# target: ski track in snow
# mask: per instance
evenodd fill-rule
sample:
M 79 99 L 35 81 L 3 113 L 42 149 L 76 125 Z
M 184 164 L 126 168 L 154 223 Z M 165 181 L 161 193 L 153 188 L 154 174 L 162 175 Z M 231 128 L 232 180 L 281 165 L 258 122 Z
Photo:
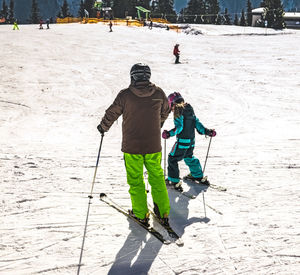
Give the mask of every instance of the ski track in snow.
M 286 35 L 261 35 L 264 29 L 227 26 L 198 26 L 205 35 L 186 35 L 160 29 L 114 27 L 113 33 L 108 33 L 108 26 L 100 25 L 52 25 L 50 30 L 38 30 L 37 26 L 21 25 L 19 32 L 12 31 L 10 26 L 0 26 L 0 36 L 4 38 L 0 54 L 0 133 L 1 209 L 0 274 L 74 274 L 77 270 L 90 191 L 100 139 L 96 126 L 118 92 L 129 84 L 129 70 L 134 63 L 142 61 L 151 65 L 152 81 L 169 93 L 177 90 L 192 104 L 199 119 L 207 127 L 216 129 L 218 135 L 212 141 L 206 172 L 213 184 L 224 186 L 228 191 L 223 193 L 209 188 L 204 194 L 207 205 L 205 218 L 202 191 L 206 188 L 187 182 L 183 182 L 184 190 L 198 196 L 192 201 L 174 191 L 169 192 L 171 206 L 170 223 L 184 241 L 184 247 L 164 246 L 136 224 L 99 201 L 99 192 L 105 192 L 126 209 L 131 207 L 121 150 L 121 117 L 104 137 L 89 218 L 80 274 L 179 274 L 183 275 L 204 274 L 300 274 L 299 226 L 300 134 L 300 62 L 300 31 L 285 31 Z M 209 140 L 197 135 L 195 153 L 203 165 Z M 182 58 L 188 64 L 173 65 L 172 47 L 179 42 Z M 180 164 L 181 176 L 187 175 L 188 171 L 183 162 Z M 173 125 L 170 115 L 163 129 L 171 129 Z M 168 139 L 167 152 L 171 149 L 175 139 Z M 256 35 L 243 35 L 249 30 Z M 268 30 L 268 34 L 279 34 L 275 31 Z

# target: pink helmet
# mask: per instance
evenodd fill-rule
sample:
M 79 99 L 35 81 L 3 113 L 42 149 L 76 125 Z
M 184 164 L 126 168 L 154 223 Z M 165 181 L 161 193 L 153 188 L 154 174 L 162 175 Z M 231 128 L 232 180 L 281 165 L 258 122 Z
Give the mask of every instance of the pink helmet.
M 171 107 L 175 104 L 173 103 L 179 103 L 183 101 L 184 101 L 184 100 L 180 93 L 179 92 L 175 92 L 171 94 L 168 97 L 168 103 L 170 108 L 173 108 Z

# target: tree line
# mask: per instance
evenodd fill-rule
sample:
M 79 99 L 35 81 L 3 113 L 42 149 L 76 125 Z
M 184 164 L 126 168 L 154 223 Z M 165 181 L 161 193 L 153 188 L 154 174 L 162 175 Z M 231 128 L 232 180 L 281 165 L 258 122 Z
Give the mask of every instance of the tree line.
M 222 13 L 220 10 L 219 0 L 189 0 L 186 7 L 177 14 L 174 8 L 174 0 L 102 0 L 102 7 L 111 7 L 115 18 L 124 18 L 131 15 L 134 19 L 137 15 L 136 6 L 141 6 L 149 10 L 152 18 L 163 18 L 172 23 L 184 23 L 230 25 L 252 26 L 252 5 L 251 0 L 246 0 L 246 13 L 243 8 L 240 14 L 229 14 L 227 7 Z M 266 9 L 260 26 L 264 26 L 267 21 L 267 26 L 276 29 L 281 29 L 285 27 L 284 18 L 284 10 L 281 0 L 262 0 L 260 6 Z M 9 5 L 6 4 L 6 0 L 2 1 L 2 8 L 0 12 L 0 18 L 4 18 L 7 23 L 12 23 L 14 20 L 14 0 L 10 0 Z M 86 9 L 91 17 L 96 17 L 96 11 L 94 7 L 95 0 L 80 0 L 79 8 L 77 16 L 81 17 L 85 16 Z M 32 0 L 31 11 L 29 22 L 35 24 L 39 22 L 40 18 L 39 13 L 39 9 L 37 0 Z M 63 18 L 68 17 L 73 17 L 69 10 L 68 0 L 64 0 L 58 12 L 57 17 Z

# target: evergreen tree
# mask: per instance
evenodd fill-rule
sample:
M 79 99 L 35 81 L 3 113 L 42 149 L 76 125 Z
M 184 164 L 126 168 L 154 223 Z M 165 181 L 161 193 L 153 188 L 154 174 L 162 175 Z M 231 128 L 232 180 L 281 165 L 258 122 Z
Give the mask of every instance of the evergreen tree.
M 252 5 L 250 0 L 247 0 L 247 24 L 248 26 L 252 26 Z
M 160 1 L 156 0 L 153 0 L 151 3 L 151 12 L 154 13 L 158 13 L 158 2 Z
M 240 20 L 240 26 L 246 26 L 246 22 L 244 9 L 242 9 L 242 12 Z
M 226 25 L 230 25 L 231 23 L 231 19 L 229 13 L 228 15 L 228 10 L 229 9 L 225 8 L 224 17 L 224 24 Z
M 10 0 L 9 11 L 8 15 L 8 19 L 9 23 L 13 23 L 14 21 L 14 0 Z
M 235 14 L 234 22 L 233 23 L 234 25 L 238 25 L 239 21 L 237 14 Z
M 191 23 L 198 23 L 196 24 L 203 23 L 203 21 L 201 15 L 205 14 L 205 4 L 203 0 L 190 0 L 188 3 L 187 7 L 185 9 L 185 14 L 187 17 L 187 18 L 186 22 Z
M 220 25 L 222 24 L 222 16 L 219 14 L 218 14 L 215 21 L 215 24 Z
M 6 4 L 5 0 L 3 0 L 2 4 L 1 17 L 6 19 L 5 20 L 6 22 L 8 19 L 8 6 Z
M 32 0 L 31 15 L 30 22 L 33 24 L 38 24 L 39 22 L 39 10 L 38 5 L 36 0 Z
M 217 17 L 219 14 L 220 9 L 218 0 L 207 0 L 207 12 L 209 16 L 209 23 L 214 24 L 218 23 L 217 22 Z
M 181 10 L 179 14 L 178 21 L 180 23 L 185 23 L 188 19 L 189 18 L 185 15 L 186 11 L 186 8 L 184 8 L 182 9 Z
M 177 17 L 174 8 L 174 0 L 159 0 L 158 5 L 158 12 L 164 15 L 166 19 L 172 22 L 175 22 Z
M 268 24 L 267 23 L 267 27 L 269 27 L 279 29 L 285 28 L 285 24 L 283 16 L 284 16 L 284 12 L 282 2 L 281 4 L 281 0 L 263 0 L 260 5 L 260 6 L 265 8 L 266 12 L 264 16 L 264 20 L 266 20 Z
M 95 13 L 94 8 L 93 10 L 95 0 L 85 0 L 84 5 L 84 9 L 86 9 L 88 11 L 90 19 L 92 17 L 94 17 L 94 11 Z
M 150 2 L 152 1 L 148 0 L 142 0 L 138 1 L 137 5 L 140 6 L 141 6 L 149 10 L 150 8 Z
M 114 0 L 113 3 L 113 8 L 112 6 L 113 12 L 115 17 L 119 18 L 123 18 L 125 17 L 125 13 L 126 11 L 129 16 L 134 16 L 131 6 L 129 6 L 128 0 Z
M 137 17 L 137 11 L 136 6 L 140 6 L 139 1 L 137 0 L 127 0 L 128 2 L 126 6 L 126 2 L 125 4 L 124 2 L 125 6 L 124 10 L 128 12 L 128 15 L 133 17 Z M 123 15 L 122 17 L 124 17 L 124 12 Z
M 272 12 L 270 11 L 271 7 L 271 0 L 263 0 L 260 5 L 260 6 L 265 8 L 264 20 L 266 20 L 268 24 L 267 27 L 271 27 L 273 20 L 274 22 L 274 17 Z
M 112 5 L 111 1 L 112 2 L 113 1 L 109 0 L 102 0 L 102 7 L 111 7 Z
M 283 6 L 280 0 L 274 0 L 274 21 L 273 28 L 277 29 L 281 29 L 285 28 L 286 24 L 285 26 L 284 15 L 284 11 Z
M 82 0 L 80 2 L 80 4 L 78 12 L 78 16 L 82 18 L 84 18 L 85 15 L 84 10 L 85 6 L 84 5 L 84 1 Z
M 74 17 L 70 14 L 69 9 L 69 8 L 67 0 L 64 0 L 63 5 L 61 7 L 61 16 L 62 18 L 69 17 Z

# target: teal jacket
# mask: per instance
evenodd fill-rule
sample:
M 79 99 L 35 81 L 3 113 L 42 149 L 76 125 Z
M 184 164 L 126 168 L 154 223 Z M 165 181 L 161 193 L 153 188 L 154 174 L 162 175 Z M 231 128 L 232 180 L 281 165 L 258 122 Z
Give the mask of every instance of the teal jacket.
M 174 122 L 175 128 L 169 131 L 171 137 L 176 135 L 176 136 L 179 141 L 184 141 L 187 143 L 193 142 L 195 138 L 195 128 L 199 134 L 204 135 L 205 133 L 205 128 L 203 125 L 195 115 L 192 107 L 190 104 L 186 103 L 183 108 L 182 112 L 178 117 L 174 118 Z

